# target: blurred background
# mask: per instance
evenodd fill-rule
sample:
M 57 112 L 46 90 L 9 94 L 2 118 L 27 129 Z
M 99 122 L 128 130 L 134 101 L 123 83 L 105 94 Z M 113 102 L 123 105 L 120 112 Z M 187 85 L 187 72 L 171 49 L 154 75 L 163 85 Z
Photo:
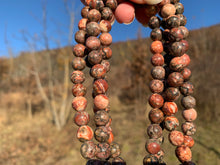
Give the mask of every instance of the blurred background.
M 85 160 L 80 156 L 80 143 L 76 138 L 77 127 L 73 122 L 74 112 L 71 107 L 71 101 L 73 97 L 71 93 L 72 84 L 70 83 L 69 76 L 72 71 L 71 64 L 73 58 L 71 47 L 75 43 L 74 35 L 78 28 L 78 22 L 81 18 L 80 11 L 83 6 L 79 0 L 16 0 L 0 0 L 0 131 L 0 165 L 33 165 L 37 164 L 48 165 L 80 165 L 85 164 Z M 151 93 L 147 87 L 151 79 L 150 73 L 151 67 L 150 61 L 151 55 L 149 48 L 151 41 L 149 37 L 150 29 L 142 26 L 136 21 L 129 25 L 122 25 L 115 22 L 114 27 L 111 32 L 114 42 L 111 47 L 113 51 L 113 57 L 111 61 L 111 70 L 108 74 L 110 104 L 113 121 L 112 126 L 115 139 L 122 147 L 122 157 L 126 160 L 128 165 L 140 165 L 146 153 L 144 145 L 146 140 L 146 129 L 149 123 L 147 114 L 151 109 L 147 102 L 147 98 Z M 193 75 L 191 79 L 196 88 L 195 95 L 197 103 L 198 118 L 196 122 L 197 132 L 194 138 L 196 143 L 193 149 L 193 160 L 200 165 L 220 165 L 220 132 L 219 128 L 220 120 L 220 69 L 219 65 L 220 57 L 220 18 L 218 14 L 220 2 L 216 0 L 210 2 L 198 0 L 191 1 L 181 0 L 185 7 L 184 15 L 189 19 L 186 27 L 191 30 L 188 40 L 190 45 L 188 53 L 191 58 L 190 68 Z M 166 153 L 165 160 L 169 165 L 179 164 L 174 153 L 175 148 L 166 139 L 163 147 Z M 86 68 L 86 85 L 88 90 L 86 97 L 89 103 L 86 110 L 92 115 L 92 81 Z M 181 118 L 181 107 L 177 116 Z M 92 119 L 90 125 L 94 127 Z M 167 138 L 167 133 L 163 134 Z

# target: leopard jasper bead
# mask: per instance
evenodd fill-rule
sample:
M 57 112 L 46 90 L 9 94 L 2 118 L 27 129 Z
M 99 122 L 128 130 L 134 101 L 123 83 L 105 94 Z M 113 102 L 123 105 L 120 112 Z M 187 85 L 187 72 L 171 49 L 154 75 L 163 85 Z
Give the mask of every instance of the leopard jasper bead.
M 121 152 L 120 147 L 117 143 L 113 143 L 110 145 L 111 149 L 111 156 L 112 158 L 116 158 L 116 157 L 120 156 Z
M 112 56 L 112 51 L 110 47 L 102 47 L 100 50 L 101 55 L 102 53 L 102 58 L 105 59 L 110 59 Z
M 175 6 L 176 10 L 176 14 L 183 14 L 184 12 L 184 7 L 182 3 L 176 3 Z
M 100 64 L 97 64 L 93 66 L 90 71 L 90 75 L 93 77 L 98 79 L 99 78 L 104 78 L 106 73 L 106 70 L 104 66 Z
M 181 71 L 181 75 L 182 74 L 185 81 L 189 80 L 191 77 L 191 70 L 189 68 L 185 68 Z
M 85 6 L 81 11 L 81 15 L 83 18 L 87 18 L 88 13 L 90 9 L 90 7 L 89 6 Z
M 79 126 L 86 125 L 89 123 L 90 118 L 88 113 L 84 111 L 80 111 L 76 112 L 76 113 L 74 117 L 74 120 L 75 124 Z
M 88 55 L 88 62 L 92 65 L 99 64 L 102 60 L 102 54 L 101 56 L 100 51 L 96 50 L 91 51 Z
M 143 161 L 143 165 L 146 165 L 155 164 L 155 165 L 159 163 L 159 161 L 157 157 L 153 155 L 148 155 L 144 157 Z
M 174 145 L 175 146 L 181 146 L 183 144 L 184 140 L 184 136 L 182 132 L 176 131 L 172 131 L 171 133 L 170 131 L 169 138 L 170 143 Z
M 189 109 L 187 109 L 182 112 L 182 115 L 185 120 L 189 122 L 196 120 L 197 116 L 197 113 L 195 109 L 191 108 Z
M 99 38 L 100 38 L 100 41 L 103 46 L 107 46 L 111 45 L 112 41 L 112 36 L 108 33 L 102 33 Z
M 118 4 L 117 0 L 105 0 L 105 6 L 110 8 L 111 10 L 115 10 L 117 8 Z
M 73 96 L 77 97 L 78 96 L 84 96 L 86 93 L 86 87 L 82 84 L 75 84 L 72 89 L 72 92 Z
M 83 44 L 76 44 L 73 48 L 73 54 L 77 57 L 84 57 L 85 56 L 85 52 L 86 48 Z
M 184 143 L 183 144 L 188 147 L 191 148 L 193 147 L 195 142 L 194 143 L 194 139 L 190 136 L 185 135 L 184 138 Z
M 177 27 L 181 26 L 180 25 L 180 18 L 179 17 L 175 15 L 172 15 L 167 18 L 166 19 L 166 28 L 171 29 Z
M 93 84 L 93 91 L 97 94 L 105 94 L 107 92 L 108 88 L 108 82 L 107 84 L 106 80 L 102 79 L 97 79 L 99 80 L 95 80 Z
M 110 134 L 109 136 L 109 132 L 107 128 L 103 126 L 99 126 L 101 127 L 97 127 L 94 132 L 95 138 L 98 142 L 107 142 L 109 138 Z
M 80 151 L 82 156 L 86 159 L 91 159 L 95 158 L 96 150 L 96 145 L 93 143 L 95 142 L 89 141 L 86 142 L 81 145 Z
M 90 141 L 93 137 L 93 131 L 91 127 L 85 125 L 80 127 L 79 127 L 77 131 L 77 140 L 78 138 L 80 142 Z
M 149 104 L 154 108 L 159 108 L 163 106 L 164 101 L 163 97 L 159 94 L 155 94 L 157 93 L 153 94 L 149 97 Z
M 71 75 L 71 81 L 75 84 L 83 83 L 85 80 L 85 76 L 83 72 L 81 71 L 75 70 L 77 71 L 73 71 Z
M 86 31 L 82 30 L 80 30 L 76 32 L 75 35 L 75 41 L 80 44 L 84 44 L 86 40 L 86 35 L 87 35 Z
M 149 21 L 148 24 L 148 26 L 152 29 L 159 28 L 160 26 L 161 21 L 159 17 L 156 16 L 152 16 Z
M 162 110 L 164 113 L 164 114 L 169 116 L 174 114 L 178 112 L 178 108 L 175 102 L 165 102 L 163 106 Z
M 75 70 L 83 70 L 85 68 L 86 64 L 85 60 L 79 57 L 77 57 L 73 59 L 72 64 L 72 68 Z
M 165 117 L 164 121 L 164 125 L 165 127 L 168 131 L 172 131 L 176 129 L 179 125 L 179 122 L 177 118 L 173 116 L 169 116 Z
M 151 81 L 149 86 L 151 91 L 153 92 L 151 93 L 159 93 L 163 92 L 164 88 L 164 84 L 163 81 L 159 80 L 155 80 L 155 79 Z
M 192 153 L 189 147 L 184 146 L 180 146 L 178 147 L 177 147 L 175 151 L 176 155 L 180 162 L 182 162 L 191 161 L 192 157 Z
M 148 126 L 147 130 L 147 134 L 148 134 L 150 138 L 158 138 L 162 136 L 162 128 L 157 124 L 150 124 L 152 125 Z
M 89 36 L 98 36 L 101 32 L 99 25 L 97 22 L 89 22 L 86 27 L 86 31 Z
M 192 83 L 190 82 L 186 82 L 182 84 L 180 88 L 181 93 L 185 96 L 186 96 L 190 95 L 194 93 L 194 87 Z
M 151 154 L 155 154 L 159 152 L 161 149 L 160 145 L 158 143 L 152 142 L 153 143 L 149 143 L 146 147 L 146 151 Z
M 103 0 L 86 0 L 87 5 L 91 6 L 89 7 L 93 9 L 101 10 L 105 7 L 104 6 Z
M 99 24 L 101 32 L 106 32 L 106 33 L 110 32 L 112 27 L 110 21 L 105 20 L 101 20 Z
M 111 155 L 111 149 L 109 144 L 107 143 L 100 143 L 96 145 L 96 157 L 99 159 L 104 160 L 108 159 Z
M 184 134 L 189 136 L 194 135 L 196 131 L 196 127 L 194 123 L 190 122 L 186 122 L 182 124 L 182 130 Z
M 178 87 L 182 85 L 184 80 L 182 74 L 178 72 L 174 72 L 172 73 L 168 76 L 168 77 L 167 81 L 170 86 L 174 87 Z
M 178 99 L 180 96 L 180 92 L 178 88 L 172 87 L 170 87 L 166 89 L 165 94 L 165 99 L 168 101 L 173 101 L 178 100 Z
M 83 18 L 79 21 L 78 26 L 79 30 L 84 30 L 85 32 L 86 28 L 86 27 L 88 20 L 87 18 Z
M 105 6 L 101 12 L 102 19 L 110 21 L 112 18 L 113 17 L 113 13 L 111 9 L 107 7 L 106 8 Z
M 110 65 L 109 61 L 105 60 L 102 60 L 101 65 L 104 66 L 104 67 L 106 71 L 106 73 L 110 71 Z
M 164 64 L 164 59 L 163 55 L 159 54 L 155 54 L 151 57 L 151 61 L 152 65 L 157 66 L 163 66 Z
M 180 26 L 185 26 L 187 22 L 187 18 L 182 14 L 178 14 L 177 16 L 179 16 L 180 20 Z
M 162 35 L 163 33 L 161 29 L 160 28 L 156 28 L 152 30 L 150 36 L 153 41 L 159 40 L 158 41 L 162 40 Z
M 108 107 L 109 103 L 109 99 L 106 95 L 101 94 L 97 95 L 94 99 L 94 106 L 99 109 L 102 110 L 106 109 Z
M 87 105 L 87 101 L 85 97 L 79 96 L 75 97 L 72 101 L 72 105 L 73 109 L 77 111 L 81 111 L 85 110 Z
M 165 78 L 165 69 L 161 66 L 156 66 L 152 68 L 151 73 L 151 74 L 154 79 L 158 79 L 161 80 Z
M 91 9 L 88 13 L 87 17 L 90 22 L 99 22 L 101 19 L 101 13 L 96 9 Z
M 99 126 L 105 126 L 109 121 L 109 115 L 106 111 L 102 110 L 101 111 L 97 111 L 95 114 L 94 119 L 96 125 Z
M 163 112 L 159 109 L 155 108 L 157 109 L 152 109 L 149 113 L 149 118 L 152 123 L 159 124 L 164 120 L 164 116 Z
M 196 105 L 196 99 L 194 97 L 190 96 L 186 96 L 182 98 L 181 103 L 183 107 L 187 109 L 192 108 L 194 108 Z
M 94 36 L 91 36 L 87 38 L 86 41 L 86 45 L 89 50 L 96 50 L 100 48 L 101 44 L 100 40 Z

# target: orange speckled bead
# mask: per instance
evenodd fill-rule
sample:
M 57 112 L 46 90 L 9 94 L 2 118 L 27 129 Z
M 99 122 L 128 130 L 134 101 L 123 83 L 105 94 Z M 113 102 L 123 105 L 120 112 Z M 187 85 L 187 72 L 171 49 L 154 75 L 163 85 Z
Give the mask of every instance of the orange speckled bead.
M 155 79 L 163 80 L 165 77 L 165 69 L 161 66 L 156 66 L 152 68 L 151 73 L 152 77 Z
M 90 7 L 89 6 L 85 6 L 81 11 L 81 15 L 83 18 L 87 18 L 88 13 L 90 9 Z
M 181 71 L 185 68 L 183 67 L 186 67 L 186 64 L 183 59 L 184 58 L 178 57 L 174 57 L 170 62 L 169 66 L 171 70 L 180 72 Z
M 75 35 L 75 41 L 80 44 L 84 44 L 86 40 L 86 31 L 82 30 L 80 30 L 76 32 Z
M 73 48 L 73 54 L 77 57 L 84 57 L 85 56 L 85 52 L 86 48 L 83 44 L 76 44 Z
M 112 51 L 110 47 L 103 47 L 100 51 L 100 52 L 102 55 L 103 59 L 110 59 L 112 56 Z
M 100 48 L 101 44 L 100 40 L 94 36 L 91 36 L 87 38 L 86 43 L 87 48 L 91 50 L 96 50 Z
M 102 45 L 107 46 L 111 45 L 112 41 L 112 36 L 108 33 L 102 33 L 100 36 L 100 41 Z
M 75 70 L 77 71 L 73 71 L 71 75 L 71 81 L 75 84 L 83 83 L 85 80 L 85 76 L 83 72 L 81 71 Z
M 184 81 L 182 74 L 178 72 L 174 72 L 170 74 L 169 75 L 167 79 L 168 84 L 173 87 L 178 87 L 182 85 Z
M 77 137 L 81 142 L 90 141 L 93 137 L 93 131 L 91 127 L 87 126 L 82 126 L 78 128 L 77 133 Z
M 105 20 L 101 20 L 99 26 L 100 26 L 101 32 L 106 32 L 106 33 L 110 32 L 112 27 L 110 21 Z
M 104 78 L 106 73 L 106 70 L 104 66 L 100 64 L 97 64 L 93 66 L 90 71 L 90 75 L 93 77 L 98 79 L 99 78 Z
M 149 104 L 154 108 L 159 108 L 163 106 L 164 101 L 163 97 L 159 94 L 152 94 L 149 98 Z
M 82 111 L 85 110 L 85 109 L 87 105 L 87 101 L 85 97 L 79 96 L 77 97 L 75 97 L 72 102 L 72 106 L 74 110 L 78 111 Z
M 151 57 L 151 61 L 152 65 L 157 66 L 163 66 L 164 64 L 164 57 L 160 54 L 155 54 Z
M 176 9 L 174 5 L 170 4 L 167 4 L 163 6 L 161 10 L 161 15 L 163 18 L 167 18 L 168 16 L 173 15 L 176 13 Z
M 151 139 L 152 138 L 157 139 L 161 137 L 162 135 L 162 129 L 159 124 L 152 124 L 150 125 L 149 125 L 147 129 L 147 133 Z
M 185 68 L 181 71 L 181 75 L 182 74 L 185 81 L 189 80 L 191 77 L 191 70 L 189 68 Z
M 96 157 L 99 159 L 104 160 L 108 159 L 111 155 L 111 149 L 109 144 L 107 143 L 100 143 L 96 145 L 96 149 L 97 153 L 96 151 Z
M 184 140 L 184 136 L 182 132 L 177 131 L 173 131 L 171 132 L 170 132 L 169 136 L 169 140 L 171 143 L 172 144 L 176 146 L 181 146 L 183 144 Z
M 161 110 L 156 108 L 157 109 L 152 109 L 149 113 L 149 118 L 152 123 L 160 124 L 163 120 L 164 119 L 164 115 L 162 111 Z
M 104 126 L 99 126 L 101 127 L 97 127 L 94 132 L 95 138 L 98 142 L 107 142 L 110 136 L 109 133 L 108 129 Z
M 103 110 L 108 107 L 109 103 L 109 100 L 107 96 L 102 94 L 98 95 L 94 98 L 94 103 L 95 107 L 101 110 Z
M 82 156 L 86 159 L 90 159 L 95 158 L 96 150 L 96 146 L 93 141 L 88 141 L 84 143 L 81 145 L 80 151 Z
M 185 66 L 188 66 L 189 65 L 191 61 L 189 55 L 185 54 L 184 53 L 181 57 Z
M 105 126 L 109 121 L 110 116 L 109 115 L 106 111 L 102 110 L 99 111 L 98 110 L 95 114 L 94 119 L 96 125 L 101 126 Z
M 87 125 L 89 122 L 90 118 L 88 113 L 84 111 L 80 111 L 76 112 L 76 113 L 74 117 L 74 120 L 75 124 L 79 125 L 77 126 Z
M 164 114 L 169 116 L 174 114 L 178 112 L 178 108 L 175 102 L 165 102 L 163 107 L 162 110 L 164 113 Z
M 192 95 L 194 92 L 194 87 L 192 83 L 190 82 L 186 82 L 182 84 L 180 88 L 181 93 L 185 96 Z
M 106 80 L 102 79 L 97 79 L 99 80 L 94 81 L 93 86 L 93 91 L 97 94 L 105 94 L 107 92 L 108 88 L 108 82 L 107 84 Z
M 105 60 L 102 60 L 101 65 L 104 66 L 104 67 L 107 73 L 108 72 L 109 72 L 111 67 L 109 61 Z
M 189 109 L 187 109 L 182 112 L 183 117 L 186 121 L 190 122 L 196 120 L 197 116 L 197 113 L 195 109 L 191 108 Z
M 189 136 L 194 135 L 196 131 L 196 127 L 194 123 L 190 122 L 186 122 L 182 124 L 182 130 L 184 134 Z
M 86 64 L 85 60 L 83 58 L 77 57 L 73 59 L 72 64 L 72 68 L 75 70 L 83 70 L 85 68 Z
M 97 22 L 89 22 L 88 24 L 87 22 L 86 29 L 87 35 L 92 36 L 98 36 L 101 32 L 99 25 Z
M 150 91 L 151 89 L 152 93 L 160 93 L 164 90 L 164 86 L 163 81 L 159 80 L 153 80 L 151 81 L 149 87 L 150 85 Z
M 151 52 L 154 54 L 161 54 L 163 51 L 163 43 L 160 41 L 156 41 L 152 42 L 152 43 L 150 47 Z
M 165 152 L 161 149 L 160 151 L 153 155 L 156 157 L 157 157 L 160 162 L 161 162 L 165 154 Z M 165 165 L 161 163 L 160 165 Z
M 175 151 L 176 153 L 176 155 L 180 162 L 182 162 L 191 161 L 192 157 L 192 153 L 189 147 L 184 146 L 181 146 L 177 147 Z
M 179 122 L 177 118 L 173 116 L 169 116 L 165 117 L 164 121 L 164 125 L 165 127 L 168 131 L 172 131 L 176 129 L 179 125 Z
M 78 96 L 84 96 L 86 93 L 86 87 L 82 84 L 75 84 L 72 89 L 72 92 L 73 96 L 77 97 Z
M 101 13 L 96 9 L 91 9 L 88 13 L 87 17 L 90 22 L 99 22 L 101 19 Z
M 86 30 L 86 25 L 88 21 L 88 19 L 87 18 L 83 18 L 79 21 L 78 26 L 79 30 Z
M 194 146 L 194 139 L 190 136 L 185 135 L 184 138 L 184 143 L 183 144 L 188 147 L 191 148 Z

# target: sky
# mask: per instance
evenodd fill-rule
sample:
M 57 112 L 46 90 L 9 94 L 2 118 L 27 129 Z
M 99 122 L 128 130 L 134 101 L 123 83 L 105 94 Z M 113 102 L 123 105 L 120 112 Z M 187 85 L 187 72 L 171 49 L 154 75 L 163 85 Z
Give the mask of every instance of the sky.
M 30 48 L 24 40 L 22 36 L 22 30 L 27 35 L 29 39 L 34 36 L 37 40 L 37 49 L 39 50 L 44 49 L 44 45 L 41 41 L 42 27 L 41 23 L 42 17 L 42 0 L 0 0 L 0 56 L 8 56 L 8 48 L 10 47 L 12 51 L 14 56 L 18 56 L 20 52 L 25 51 L 30 51 Z M 209 1 L 205 0 L 181 0 L 180 2 L 184 4 L 185 10 L 184 15 L 186 16 L 188 21 L 186 27 L 191 30 L 206 27 L 220 23 L 220 17 L 218 12 L 220 9 L 220 0 L 213 0 Z M 59 46 L 64 46 L 68 45 L 68 33 L 69 17 L 65 9 L 65 4 L 64 6 L 63 0 L 47 0 L 47 15 L 48 20 L 47 27 L 48 25 L 49 46 L 51 49 L 55 48 Z M 113 42 L 129 40 L 137 38 L 137 30 L 141 27 L 143 37 L 148 37 L 150 33 L 150 29 L 142 26 L 135 20 L 132 24 L 128 25 L 120 24 L 116 22 L 113 27 L 111 33 L 113 37 Z M 68 6 L 74 10 L 75 16 L 73 35 L 78 29 L 77 27 L 78 23 L 81 18 L 80 11 L 83 7 L 80 0 L 69 0 Z M 75 44 L 75 41 L 72 41 L 72 44 Z M 59 44 L 56 42 L 59 41 Z

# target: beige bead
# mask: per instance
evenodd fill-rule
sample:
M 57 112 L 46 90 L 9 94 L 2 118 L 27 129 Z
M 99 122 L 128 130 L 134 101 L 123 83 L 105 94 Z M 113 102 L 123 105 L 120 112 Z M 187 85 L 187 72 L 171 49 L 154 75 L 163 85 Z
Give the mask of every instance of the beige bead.
M 175 6 L 172 4 L 167 4 L 163 6 L 161 10 L 161 15 L 163 18 L 167 18 L 168 16 L 173 15 L 175 14 L 176 10 Z

